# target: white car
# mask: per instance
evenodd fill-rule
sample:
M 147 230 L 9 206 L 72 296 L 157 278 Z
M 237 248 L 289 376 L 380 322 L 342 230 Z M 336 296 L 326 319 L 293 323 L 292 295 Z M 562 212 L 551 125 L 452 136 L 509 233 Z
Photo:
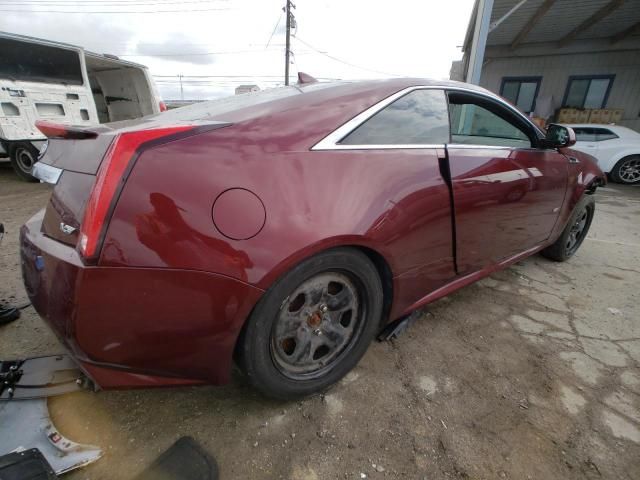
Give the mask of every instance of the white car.
M 566 124 L 575 131 L 577 143 L 571 148 L 588 153 L 597 159 L 599 167 L 610 176 L 612 181 L 625 184 L 640 184 L 640 134 L 628 128 L 616 125 L 584 124 Z

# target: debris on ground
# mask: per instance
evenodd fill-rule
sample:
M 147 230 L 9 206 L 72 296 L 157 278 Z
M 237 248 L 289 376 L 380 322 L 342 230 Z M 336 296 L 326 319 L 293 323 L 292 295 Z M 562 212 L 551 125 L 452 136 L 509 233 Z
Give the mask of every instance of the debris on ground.
M 204 451 L 200 445 L 193 438 L 186 436 L 179 439 L 147 468 L 133 480 L 217 480 L 219 476 L 217 463 L 214 458 Z

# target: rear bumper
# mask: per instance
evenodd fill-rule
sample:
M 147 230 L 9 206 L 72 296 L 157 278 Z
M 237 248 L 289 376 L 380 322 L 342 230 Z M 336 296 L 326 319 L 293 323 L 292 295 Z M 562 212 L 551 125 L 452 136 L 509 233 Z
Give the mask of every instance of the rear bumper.
M 235 342 L 245 319 L 263 292 L 255 287 L 225 276 L 190 270 L 85 266 L 75 249 L 41 234 L 42 210 L 21 228 L 21 264 L 26 291 L 37 312 L 52 328 L 92 380 L 102 388 L 136 387 L 202 383 L 223 384 L 229 380 Z

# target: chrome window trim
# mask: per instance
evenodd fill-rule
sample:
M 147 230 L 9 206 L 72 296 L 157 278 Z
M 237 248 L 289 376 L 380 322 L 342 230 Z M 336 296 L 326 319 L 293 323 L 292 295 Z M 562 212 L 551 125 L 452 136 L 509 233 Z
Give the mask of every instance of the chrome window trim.
M 493 145 L 469 144 L 447 144 L 446 147 L 453 149 L 478 149 L 485 150 L 489 149 L 498 150 L 538 151 L 540 151 L 543 149 L 532 147 L 503 146 Z
M 33 167 L 31 174 L 36 178 L 42 182 L 51 184 L 56 185 L 60 177 L 64 170 L 41 162 L 36 162 Z
M 506 150 L 510 150 L 515 148 L 520 149 L 522 147 L 501 146 L 491 145 L 469 144 L 447 144 L 447 148 L 458 149 L 479 149 L 484 150 L 489 149 Z
M 383 149 L 411 149 L 442 148 L 444 145 L 426 144 L 414 144 L 408 145 L 404 144 L 376 145 L 341 145 L 339 142 L 374 115 L 399 98 L 415 90 L 441 90 L 445 95 L 447 91 L 456 91 L 473 94 L 495 101 L 520 117 L 538 133 L 542 133 L 538 127 L 525 115 L 498 96 L 489 94 L 473 89 L 461 87 L 449 86 L 424 85 L 407 87 L 389 96 L 370 107 L 354 117 L 333 131 L 311 147 L 311 151 L 320 150 L 360 150 Z
M 426 149 L 445 148 L 445 144 L 373 144 L 351 145 L 346 145 L 336 144 L 332 147 L 322 147 L 318 142 L 311 150 L 381 150 L 404 149 Z

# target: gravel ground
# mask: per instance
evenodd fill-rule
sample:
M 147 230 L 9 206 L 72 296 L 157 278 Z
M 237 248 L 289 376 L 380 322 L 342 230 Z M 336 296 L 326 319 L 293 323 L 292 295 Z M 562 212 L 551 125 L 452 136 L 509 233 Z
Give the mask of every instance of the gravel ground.
M 611 185 L 598 191 L 596 216 L 589 236 L 573 260 L 559 265 L 536 255 L 429 306 L 422 318 L 395 342 L 374 344 L 356 369 L 328 393 L 288 404 L 264 399 L 249 388 L 238 374 L 229 386 L 81 393 L 49 400 L 49 409 L 58 428 L 73 440 L 102 446 L 106 455 L 96 463 L 66 476 L 71 479 L 128 479 L 140 471 L 182 435 L 193 435 L 219 462 L 222 479 L 278 479 L 383 478 L 640 479 L 640 192 L 640 188 Z M 0 220 L 9 230 L 0 249 L 0 299 L 19 303 L 26 298 L 19 273 L 18 226 L 44 205 L 51 190 L 45 185 L 18 182 L 7 164 L 0 164 Z M 62 347 L 31 307 L 27 308 L 18 322 L 0 328 L 0 352 L 4 359 L 62 352 Z

